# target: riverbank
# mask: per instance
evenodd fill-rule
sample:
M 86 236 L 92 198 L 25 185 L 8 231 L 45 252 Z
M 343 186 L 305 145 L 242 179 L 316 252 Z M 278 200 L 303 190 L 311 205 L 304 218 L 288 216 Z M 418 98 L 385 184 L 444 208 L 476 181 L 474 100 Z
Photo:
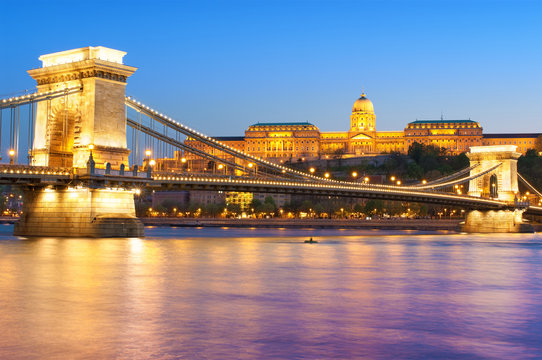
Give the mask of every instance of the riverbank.
M 139 218 L 145 226 L 194 227 L 237 227 L 244 228 L 248 227 L 263 228 L 317 228 L 340 229 L 377 229 L 400 230 L 443 231 L 457 231 L 458 226 L 461 221 L 460 219 L 448 219 L 444 220 L 430 219 L 374 219 L 370 220 L 360 219 L 279 219 L 275 218 L 271 219 L 227 219 L 205 218 Z

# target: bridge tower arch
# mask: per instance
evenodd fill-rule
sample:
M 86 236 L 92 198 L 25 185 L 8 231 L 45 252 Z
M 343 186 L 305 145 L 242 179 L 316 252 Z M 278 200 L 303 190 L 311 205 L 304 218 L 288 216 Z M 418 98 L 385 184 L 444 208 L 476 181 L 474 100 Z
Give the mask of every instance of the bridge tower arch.
M 476 175 L 486 171 L 498 165 L 495 169 L 483 175 L 469 181 L 469 190 L 468 195 L 479 197 L 490 197 L 505 201 L 513 201 L 518 191 L 517 160 L 521 155 L 516 149 L 516 145 L 497 145 L 495 146 L 479 146 L 471 147 L 470 152 L 466 154 L 469 157 L 471 166 L 478 165 L 471 170 L 470 175 Z
M 81 92 L 37 103 L 32 164 L 39 166 L 48 166 L 85 167 L 90 153 L 89 145 L 93 145 L 93 156 L 97 165 L 102 166 L 109 161 L 116 170 L 122 164 L 129 165 L 126 132 L 125 107 L 124 103 L 126 80 L 138 69 L 123 64 L 124 52 L 99 46 L 75 49 L 40 56 L 42 67 L 28 71 L 29 75 L 37 81 L 38 92 L 56 91 L 74 87 L 82 87 Z

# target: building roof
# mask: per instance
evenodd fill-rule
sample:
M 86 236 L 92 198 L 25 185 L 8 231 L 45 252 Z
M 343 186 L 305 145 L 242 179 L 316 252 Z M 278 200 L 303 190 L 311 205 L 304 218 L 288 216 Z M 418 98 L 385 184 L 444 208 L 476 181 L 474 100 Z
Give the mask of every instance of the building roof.
M 245 137 L 243 136 L 220 136 L 216 137 L 212 137 L 216 140 L 221 141 L 244 141 L 245 139 Z
M 353 106 L 352 112 L 364 112 L 372 114 L 374 114 L 374 108 L 372 102 L 368 99 L 364 93 L 362 93 L 360 97 L 355 102 Z
M 259 122 L 250 126 L 304 126 L 309 125 L 314 126 L 314 125 L 308 122 L 287 122 L 281 123 L 277 122 L 267 123 L 261 123 Z
M 542 133 L 502 133 L 500 134 L 483 134 L 483 138 L 535 138 L 541 135 L 542 135 Z
M 418 124 L 437 123 L 475 123 L 477 122 L 469 119 L 461 120 L 449 120 L 439 119 L 437 120 L 417 120 L 413 122 L 408 123 L 411 124 Z

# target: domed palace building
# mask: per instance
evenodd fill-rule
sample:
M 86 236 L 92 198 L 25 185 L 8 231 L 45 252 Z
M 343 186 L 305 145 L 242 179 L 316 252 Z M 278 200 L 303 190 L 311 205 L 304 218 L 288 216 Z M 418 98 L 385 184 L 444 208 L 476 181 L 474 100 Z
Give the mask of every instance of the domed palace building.
M 538 133 L 520 134 L 483 134 L 483 130 L 479 123 L 470 119 L 460 120 L 447 120 L 442 117 L 437 120 L 418 120 L 408 123 L 403 131 L 376 131 L 376 118 L 373 104 L 364 93 L 354 102 L 350 119 L 350 127 L 347 131 L 323 132 L 314 124 L 307 122 L 260 122 L 249 126 L 244 136 L 228 136 L 214 137 L 218 140 L 244 152 L 279 163 L 290 161 L 307 160 L 336 157 L 355 157 L 395 152 L 406 153 L 414 142 L 445 148 L 451 155 L 469 151 L 470 146 L 511 144 L 518 146 L 518 152 L 524 153 L 534 146 Z M 205 161 L 195 155 L 186 154 L 186 159 L 190 160 L 191 167 L 195 170 L 208 170 Z M 186 144 L 215 155 L 224 155 L 193 139 L 187 138 Z

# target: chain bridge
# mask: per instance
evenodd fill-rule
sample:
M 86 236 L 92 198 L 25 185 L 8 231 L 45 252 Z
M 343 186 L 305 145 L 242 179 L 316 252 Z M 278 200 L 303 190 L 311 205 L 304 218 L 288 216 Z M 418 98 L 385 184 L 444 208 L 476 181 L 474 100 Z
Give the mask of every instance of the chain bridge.
M 464 231 L 508 232 L 529 230 L 522 220 L 522 213 L 542 215 L 542 207 L 532 205 L 518 197 L 518 182 L 522 182 L 533 194 L 542 195 L 517 172 L 517 160 L 520 155 L 514 146 L 474 146 L 468 154 L 471 162 L 470 167 L 448 176 L 426 183 L 401 186 L 339 181 L 304 172 L 245 153 L 185 125 L 125 94 L 126 81 L 137 69 L 123 63 L 124 52 L 103 47 L 88 47 L 40 56 L 42 67 L 27 71 L 37 82 L 37 91 L 0 100 L 0 150 L 8 156 L 0 166 L 0 183 L 22 187 L 24 195 L 23 215 L 15 227 L 15 234 L 23 236 L 143 236 L 143 227 L 135 215 L 134 192 L 142 187 L 159 190 L 205 190 L 279 193 L 377 199 L 440 204 L 461 207 L 467 211 Z M 184 169 L 174 172 L 156 170 L 156 160 L 173 158 L 178 151 L 197 155 L 213 164 L 213 170 L 202 175 Z M 469 193 L 461 194 L 447 191 L 462 183 L 469 183 Z M 198 141 L 211 151 L 187 145 L 186 138 Z

